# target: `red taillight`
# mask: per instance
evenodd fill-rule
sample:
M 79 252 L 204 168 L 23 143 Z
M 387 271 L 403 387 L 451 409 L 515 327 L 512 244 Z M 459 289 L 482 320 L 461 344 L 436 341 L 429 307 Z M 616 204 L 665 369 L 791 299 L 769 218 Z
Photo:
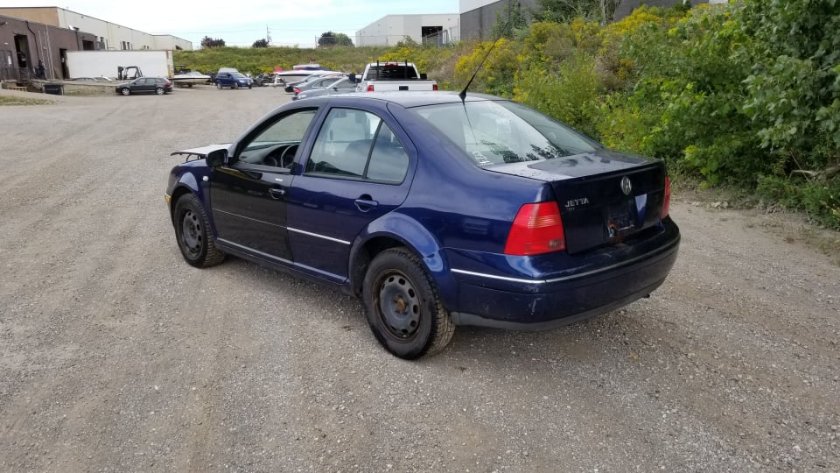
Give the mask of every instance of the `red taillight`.
M 438 91 L 438 84 L 433 84 L 433 91 Z
M 515 218 L 506 242 L 504 253 L 509 255 L 526 256 L 565 250 L 565 235 L 559 208 L 556 202 L 527 203 L 521 207 Z
M 664 197 L 661 215 L 661 219 L 663 219 L 669 215 L 670 202 L 671 198 L 671 185 L 670 178 L 666 175 L 665 180 Z
M 296 87 L 292 89 L 295 94 L 299 94 L 301 93 L 301 89 L 300 89 Z
M 369 84 L 366 89 L 366 92 L 374 92 L 374 86 L 373 84 Z

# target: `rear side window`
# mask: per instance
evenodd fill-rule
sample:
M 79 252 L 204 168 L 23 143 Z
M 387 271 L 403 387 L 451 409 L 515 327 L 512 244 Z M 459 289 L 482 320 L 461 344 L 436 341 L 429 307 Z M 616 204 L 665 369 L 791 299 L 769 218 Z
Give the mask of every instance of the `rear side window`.
M 366 178 L 375 181 L 391 183 L 401 183 L 405 177 L 408 167 L 409 161 L 408 156 L 398 139 L 386 124 L 382 123 L 378 132 L 370 158 L 366 175 Z
M 359 110 L 335 108 L 330 111 L 316 139 L 310 158 L 307 163 L 305 173 L 312 175 L 368 180 L 378 182 L 397 184 L 402 182 L 407 172 L 409 159 L 401 143 L 387 125 L 376 115 Z

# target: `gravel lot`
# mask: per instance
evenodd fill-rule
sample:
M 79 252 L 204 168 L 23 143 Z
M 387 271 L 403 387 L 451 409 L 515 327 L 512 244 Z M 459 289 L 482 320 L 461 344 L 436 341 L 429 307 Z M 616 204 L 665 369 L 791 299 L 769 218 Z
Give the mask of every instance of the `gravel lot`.
M 840 471 L 840 266 L 800 241 L 798 223 L 777 215 L 707 208 L 677 194 L 671 213 L 683 231 L 681 254 L 669 279 L 652 297 L 597 319 L 549 332 L 526 333 L 460 328 L 447 351 L 419 362 L 403 362 L 380 349 L 365 323 L 360 302 L 329 289 L 235 259 L 210 270 L 193 269 L 181 260 L 163 201 L 167 173 L 179 158 L 167 156 L 175 149 L 231 140 L 251 122 L 288 99 L 280 90 L 177 89 L 171 96 L 58 98 L 55 105 L 0 107 L 0 164 L 3 170 L 0 206 L 0 457 L 0 471 L 199 471 L 473 471 L 649 472 L 654 471 Z

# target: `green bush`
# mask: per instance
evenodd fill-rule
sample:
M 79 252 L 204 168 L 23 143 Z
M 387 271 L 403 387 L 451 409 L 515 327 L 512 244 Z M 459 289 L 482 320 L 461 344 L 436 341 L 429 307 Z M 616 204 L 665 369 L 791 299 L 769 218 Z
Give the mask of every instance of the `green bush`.
M 757 189 L 758 195 L 780 204 L 788 208 L 805 211 L 820 223 L 827 227 L 840 230 L 840 180 L 816 180 L 794 179 L 776 176 L 763 176 L 759 178 Z
M 535 65 L 525 74 L 520 74 L 516 81 L 514 98 L 548 115 L 556 118 L 578 129 L 591 136 L 597 136 L 601 95 L 601 89 L 595 69 L 595 59 L 584 53 L 579 53 L 563 62 L 553 72 L 541 71 Z
M 483 66 L 476 75 L 470 90 L 476 92 L 482 92 L 505 97 L 512 97 L 516 72 L 519 68 L 518 55 L 521 44 L 501 37 L 495 44 L 489 42 L 479 43 L 467 54 L 461 56 L 455 66 L 454 83 L 461 88 L 465 86 L 484 60 Z

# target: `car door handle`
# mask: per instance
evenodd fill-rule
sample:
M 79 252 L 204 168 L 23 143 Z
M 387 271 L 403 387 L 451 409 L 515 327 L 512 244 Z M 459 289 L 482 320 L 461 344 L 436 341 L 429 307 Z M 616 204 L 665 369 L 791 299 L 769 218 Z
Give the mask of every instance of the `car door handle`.
M 371 195 L 363 195 L 354 201 L 354 203 L 357 209 L 362 212 L 366 212 L 378 206 L 378 202 L 372 199 Z
M 281 188 L 269 188 L 269 193 L 272 198 L 276 200 L 278 200 L 282 199 L 285 195 L 285 190 Z

